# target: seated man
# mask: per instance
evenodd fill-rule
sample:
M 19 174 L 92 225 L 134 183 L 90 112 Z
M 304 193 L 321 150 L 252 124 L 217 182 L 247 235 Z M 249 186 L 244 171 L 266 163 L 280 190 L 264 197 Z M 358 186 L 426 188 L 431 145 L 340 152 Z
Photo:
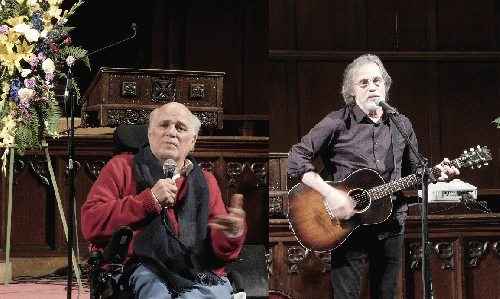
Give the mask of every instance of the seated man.
M 140 149 L 136 155 L 117 155 L 106 164 L 90 191 L 81 211 L 82 232 L 94 249 L 102 250 L 108 242 L 114 229 L 128 225 L 135 233 L 127 256 L 140 264 L 130 275 L 129 283 L 137 298 L 230 298 L 232 289 L 224 271 L 225 262 L 236 258 L 241 250 L 246 234 L 245 213 L 242 209 L 242 195 L 236 194 L 231 200 L 231 207 L 226 210 L 216 180 L 213 175 L 201 169 L 189 153 L 193 150 L 201 123 L 183 104 L 171 102 L 151 112 L 148 133 L 149 144 Z M 162 165 L 168 159 L 173 159 L 177 165 L 173 178 L 166 178 Z

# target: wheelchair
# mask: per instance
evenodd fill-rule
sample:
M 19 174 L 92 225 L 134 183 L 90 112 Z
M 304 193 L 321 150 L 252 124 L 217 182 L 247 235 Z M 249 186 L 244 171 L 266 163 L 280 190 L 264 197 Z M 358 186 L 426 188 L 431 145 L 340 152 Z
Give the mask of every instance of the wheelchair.
M 91 251 L 87 263 L 90 267 L 89 274 L 89 280 L 91 299 L 134 299 L 134 294 L 128 285 L 128 279 L 135 269 L 138 264 L 133 262 L 124 263 L 133 234 L 132 230 L 127 225 L 114 230 L 109 243 L 103 251 Z M 266 257 L 265 256 L 265 249 L 263 245 L 244 245 L 237 259 L 226 266 L 226 270 L 233 289 L 232 299 L 256 298 L 268 298 L 269 294 Z M 118 279 L 114 278 L 119 274 L 122 274 Z
M 91 299 L 127 299 L 134 298 L 133 293 L 128 286 L 128 277 L 135 270 L 131 264 L 123 265 L 126 257 L 132 236 L 132 230 L 128 227 L 120 227 L 114 231 L 109 243 L 104 252 L 98 251 L 91 252 L 87 263 L 90 267 L 89 275 L 91 295 Z M 269 298 L 269 290 L 266 251 L 264 245 L 244 245 L 238 258 L 226 266 L 226 272 L 234 290 L 234 299 L 245 298 Z M 117 152 L 123 152 L 136 153 L 148 140 L 147 132 L 149 124 L 134 125 L 122 124 L 117 127 L 113 134 Z M 118 282 L 114 279 L 118 274 L 122 274 Z

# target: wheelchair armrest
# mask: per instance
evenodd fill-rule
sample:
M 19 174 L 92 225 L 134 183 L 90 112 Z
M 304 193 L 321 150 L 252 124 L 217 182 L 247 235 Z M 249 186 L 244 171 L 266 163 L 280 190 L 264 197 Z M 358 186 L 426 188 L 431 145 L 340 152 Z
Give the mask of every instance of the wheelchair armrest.
M 133 236 L 133 232 L 131 228 L 127 226 L 121 226 L 113 231 L 111 238 L 108 244 L 105 248 L 103 254 L 104 263 L 121 264 L 125 261 L 131 241 Z
M 237 292 L 244 292 L 244 281 L 240 273 L 239 273 L 235 271 L 229 271 L 227 274 L 232 286 L 234 291 Z

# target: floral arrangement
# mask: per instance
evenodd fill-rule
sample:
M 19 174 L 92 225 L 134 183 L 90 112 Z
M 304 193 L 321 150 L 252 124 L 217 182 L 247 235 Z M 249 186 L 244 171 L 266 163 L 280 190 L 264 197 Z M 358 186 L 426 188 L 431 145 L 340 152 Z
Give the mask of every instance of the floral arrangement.
M 496 125 L 499 130 L 500 128 L 500 117 L 498 118 L 497 118 L 493 121 Z
M 0 111 L 0 147 L 6 148 L 2 157 L 3 163 L 2 171 L 5 172 L 8 148 L 14 146 L 22 156 L 27 148 L 37 151 L 45 142 L 45 136 L 59 137 L 58 130 L 60 122 L 60 113 L 58 103 L 55 97 L 54 87 L 58 80 L 67 79 L 65 69 L 72 66 L 76 61 L 81 58 L 90 69 L 86 50 L 73 46 L 69 33 L 74 27 L 66 27 L 67 20 L 84 1 L 78 0 L 69 11 L 64 11 L 59 7 L 64 0 L 0 0 L 0 82 L 1 86 Z M 80 96 L 78 87 L 73 80 L 73 88 L 78 99 Z

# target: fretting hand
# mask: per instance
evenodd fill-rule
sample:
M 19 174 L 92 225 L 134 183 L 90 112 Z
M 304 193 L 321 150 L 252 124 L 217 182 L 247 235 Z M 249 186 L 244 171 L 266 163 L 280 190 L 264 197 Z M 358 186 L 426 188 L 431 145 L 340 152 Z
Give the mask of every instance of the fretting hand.
M 442 182 L 446 182 L 450 180 L 456 175 L 459 175 L 460 173 L 458 169 L 449 162 L 451 161 L 447 158 L 444 158 L 442 162 L 435 167 L 441 170 L 441 174 L 439 178 L 437 178 L 437 180 Z

